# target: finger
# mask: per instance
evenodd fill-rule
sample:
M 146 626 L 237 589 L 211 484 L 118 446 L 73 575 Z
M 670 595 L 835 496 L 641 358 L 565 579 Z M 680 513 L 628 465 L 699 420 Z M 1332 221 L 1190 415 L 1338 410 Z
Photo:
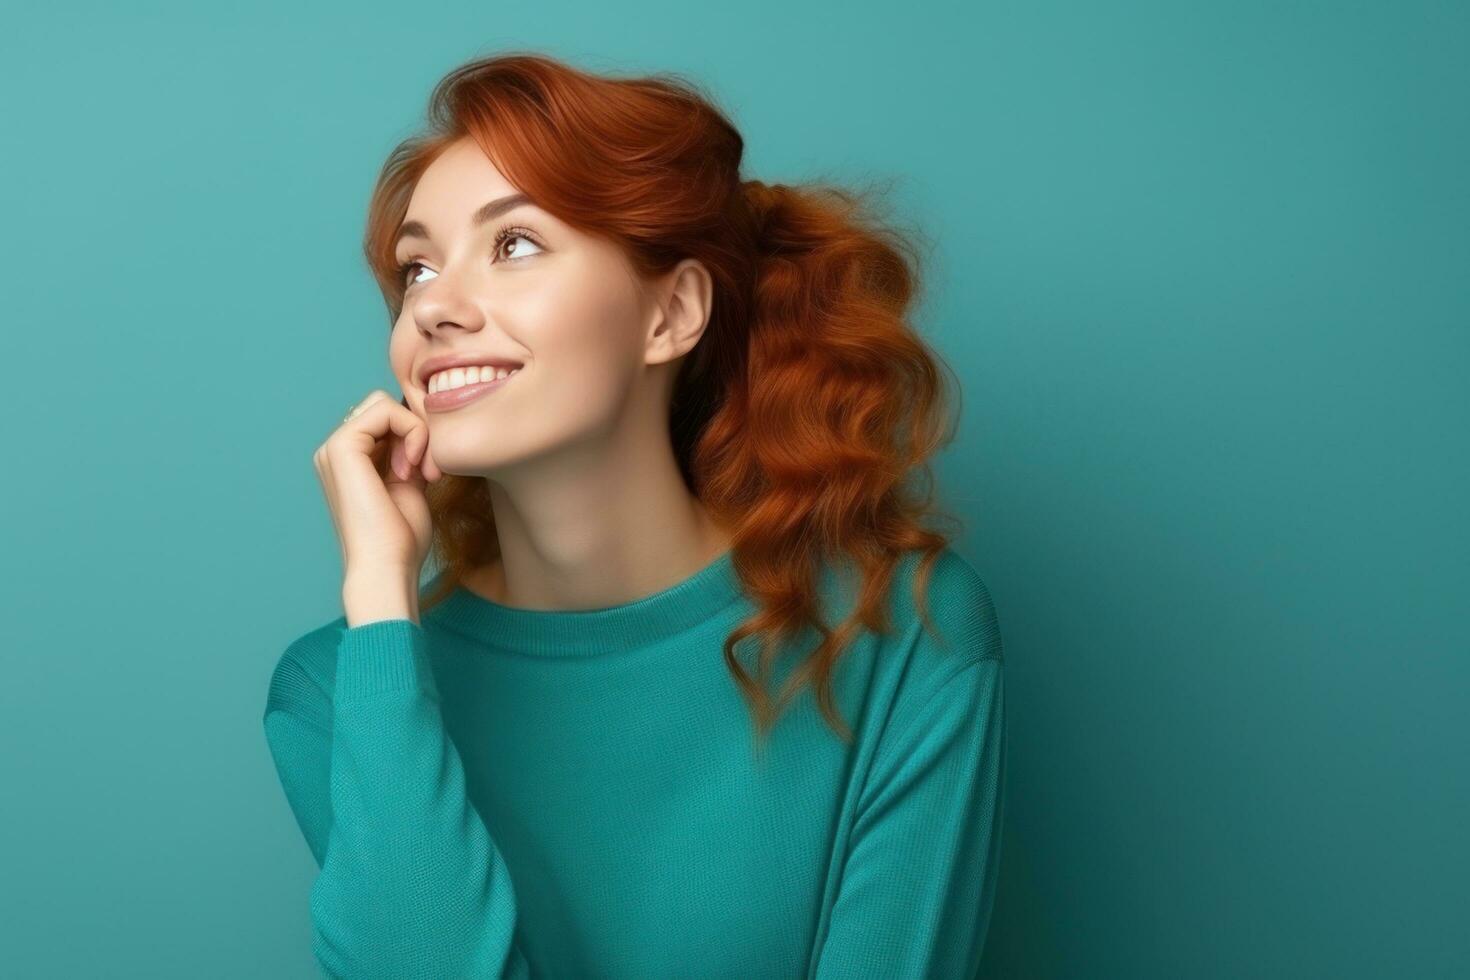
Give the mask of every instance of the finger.
M 363 400 L 361 411 L 354 417 L 344 421 L 329 442 L 345 443 L 356 451 L 371 452 L 373 447 L 367 444 L 367 440 L 382 440 L 392 435 L 403 438 L 424 424 L 418 416 L 379 389 Z
M 389 396 L 381 389 L 374 389 L 361 399 L 356 405 L 352 407 L 339 425 L 339 428 L 358 419 L 363 413 L 367 411 L 376 403 Z
M 394 474 L 402 481 L 407 481 L 409 477 L 409 464 L 406 453 L 404 440 L 394 438 L 391 453 L 391 467 Z
M 427 481 L 424 475 L 420 469 L 416 467 L 409 467 L 409 477 L 407 481 L 421 491 L 423 490 Z
M 425 456 L 430 437 L 428 424 L 422 417 L 409 406 L 406 395 L 399 400 L 401 405 L 422 422 L 420 426 L 406 436 L 404 440 L 405 445 L 404 452 L 405 458 L 410 468 L 418 468 Z
M 405 438 L 405 458 L 410 468 L 417 466 L 428 440 L 427 424 L 425 424 Z M 403 396 L 399 401 L 404 408 L 412 412 L 412 408 L 408 404 L 407 397 Z M 418 413 L 414 413 L 416 418 Z
M 429 482 L 436 482 L 443 477 L 443 473 L 435 463 L 432 458 L 431 454 L 426 451 L 421 462 L 421 467 L 425 480 Z
M 421 462 L 428 443 L 428 430 L 426 424 L 419 427 L 405 438 L 405 459 L 412 466 L 416 466 Z
M 351 411 L 360 413 L 363 410 L 370 404 L 385 397 L 390 397 L 387 392 L 381 389 L 374 389 L 361 399 Z
M 418 415 L 378 388 L 362 399 L 360 411 L 353 417 L 345 420 L 327 441 L 325 448 L 334 484 L 339 484 L 338 476 L 351 480 L 346 474 L 358 472 L 364 457 L 368 460 L 370 470 L 382 484 L 391 485 L 407 481 L 413 467 L 406 454 L 407 438 L 421 431 L 420 438 L 427 442 L 427 425 Z

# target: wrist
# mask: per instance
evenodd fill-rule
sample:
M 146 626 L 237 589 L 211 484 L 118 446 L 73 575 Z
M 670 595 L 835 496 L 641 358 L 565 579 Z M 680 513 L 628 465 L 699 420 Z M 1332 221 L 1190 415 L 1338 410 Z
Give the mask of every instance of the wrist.
M 348 628 L 376 621 L 391 619 L 407 619 L 418 623 L 418 576 L 405 570 L 374 569 L 370 570 L 349 570 L 343 577 L 342 600 Z

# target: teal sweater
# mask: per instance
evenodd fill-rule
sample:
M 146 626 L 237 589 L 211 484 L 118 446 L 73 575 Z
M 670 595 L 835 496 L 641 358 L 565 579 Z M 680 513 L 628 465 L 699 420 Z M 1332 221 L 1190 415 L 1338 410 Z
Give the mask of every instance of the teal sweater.
M 262 724 L 286 798 L 319 870 L 309 894 L 314 956 L 325 975 L 346 978 L 570 977 L 957 978 L 976 974 L 992 906 L 1001 836 L 1005 735 L 1001 638 L 989 593 L 971 565 L 948 548 L 934 567 L 928 597 L 940 643 L 917 620 L 911 589 L 919 553 L 908 552 L 892 580 L 888 634 L 860 633 L 837 663 L 833 689 L 840 715 L 855 733 L 851 746 L 838 740 L 806 686 L 779 719 L 762 754 L 755 751 L 753 721 L 721 653 L 724 637 L 752 611 L 728 552 L 684 581 L 637 601 L 593 611 L 547 611 L 507 607 L 460 588 L 420 616 L 346 626 L 342 616 L 290 642 L 271 675 Z M 854 608 L 856 575 L 820 577 L 829 627 Z M 779 661 L 772 693 L 817 641 L 815 632 Z M 754 639 L 736 649 L 754 675 Z

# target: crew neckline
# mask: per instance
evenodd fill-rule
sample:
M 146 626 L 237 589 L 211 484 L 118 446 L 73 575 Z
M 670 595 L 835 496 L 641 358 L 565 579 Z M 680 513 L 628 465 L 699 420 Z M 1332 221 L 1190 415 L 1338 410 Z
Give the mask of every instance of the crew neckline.
M 456 584 L 447 597 L 424 612 L 422 619 L 437 622 L 482 644 L 538 656 L 576 656 L 651 645 L 691 629 L 727 607 L 744 592 L 733 564 L 733 549 L 728 549 L 708 564 L 678 583 L 644 597 L 623 604 L 587 610 L 543 610 L 506 606 Z

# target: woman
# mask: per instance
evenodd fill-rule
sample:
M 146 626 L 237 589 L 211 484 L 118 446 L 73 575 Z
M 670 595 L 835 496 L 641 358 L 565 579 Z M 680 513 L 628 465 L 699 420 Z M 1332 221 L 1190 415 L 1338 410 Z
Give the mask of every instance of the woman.
M 404 398 L 372 391 L 316 450 L 315 463 L 343 552 L 343 616 L 294 640 L 273 671 L 263 724 L 286 796 L 320 871 L 310 892 L 314 955 L 325 972 L 342 977 L 961 977 L 975 974 L 990 915 L 1000 839 L 1005 731 L 1001 643 L 991 598 L 975 571 L 919 519 L 929 510 L 907 482 L 943 440 L 939 362 L 904 320 L 918 275 L 904 239 L 865 220 L 852 194 L 740 180 L 741 136 L 693 87 L 672 77 L 600 78 L 532 53 L 475 60 L 444 77 L 430 102 L 431 132 L 395 149 L 372 197 L 364 249 L 390 308 L 389 362 Z M 442 568 L 421 598 L 419 572 L 432 549 Z

